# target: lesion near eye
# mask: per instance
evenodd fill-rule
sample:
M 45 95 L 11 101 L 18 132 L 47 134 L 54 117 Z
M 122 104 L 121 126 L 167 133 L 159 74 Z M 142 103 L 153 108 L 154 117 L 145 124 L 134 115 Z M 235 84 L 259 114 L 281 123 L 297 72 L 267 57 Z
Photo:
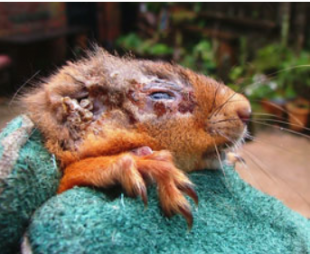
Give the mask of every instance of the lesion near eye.
M 162 91 L 158 91 L 154 92 L 148 95 L 151 99 L 156 101 L 159 100 L 174 100 L 175 98 L 176 97 L 172 94 L 168 92 Z

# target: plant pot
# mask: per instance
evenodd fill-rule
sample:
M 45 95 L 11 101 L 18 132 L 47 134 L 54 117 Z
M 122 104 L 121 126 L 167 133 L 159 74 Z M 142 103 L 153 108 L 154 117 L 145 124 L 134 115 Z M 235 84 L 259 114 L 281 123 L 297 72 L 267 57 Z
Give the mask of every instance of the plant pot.
M 266 99 L 262 99 L 261 102 L 261 104 L 264 110 L 268 113 L 274 115 L 274 117 L 280 120 L 283 120 L 284 111 L 285 101 L 284 99 L 270 99 L 272 100 Z
M 309 101 L 303 99 L 299 99 L 291 102 L 288 102 L 286 106 L 288 113 L 288 119 L 290 124 L 290 128 L 295 131 L 302 131 L 306 125 L 308 120 L 309 110 L 310 112 L 309 105 L 310 107 Z

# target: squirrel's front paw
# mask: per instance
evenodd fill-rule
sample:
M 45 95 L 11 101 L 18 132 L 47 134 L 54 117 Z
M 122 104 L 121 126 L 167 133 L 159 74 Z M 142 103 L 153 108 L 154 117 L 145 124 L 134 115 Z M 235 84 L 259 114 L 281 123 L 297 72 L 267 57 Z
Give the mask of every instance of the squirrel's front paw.
M 58 193 L 68 190 L 75 186 L 86 186 L 107 187 L 119 184 L 123 187 L 128 195 L 133 196 L 140 196 L 147 206 L 146 179 L 157 182 L 158 188 L 158 193 L 162 209 L 167 216 L 171 216 L 175 214 L 180 214 L 184 216 L 187 221 L 189 229 L 191 228 L 193 221 L 190 204 L 183 195 L 185 194 L 192 198 L 197 205 L 198 199 L 191 182 L 183 172 L 174 166 L 170 152 L 164 151 L 153 152 L 149 147 L 141 147 L 129 152 L 113 156 L 105 156 L 85 159 L 74 163 L 70 165 L 65 169 L 64 174 L 59 186 Z

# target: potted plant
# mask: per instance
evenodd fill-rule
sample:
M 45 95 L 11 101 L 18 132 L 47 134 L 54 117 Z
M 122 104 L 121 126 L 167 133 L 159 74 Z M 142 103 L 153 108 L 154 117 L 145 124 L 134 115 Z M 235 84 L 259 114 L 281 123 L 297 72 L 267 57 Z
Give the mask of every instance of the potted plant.
M 287 103 L 286 107 L 288 114 L 288 119 L 290 124 L 290 128 L 293 130 L 298 131 L 302 131 L 306 125 L 308 120 L 308 117 L 310 109 L 310 105 L 309 101 L 303 98 L 299 98 L 295 100 Z
M 283 70 L 278 76 L 278 80 L 284 84 L 285 84 L 286 92 L 288 94 L 296 99 L 287 102 L 286 107 L 288 114 L 288 119 L 290 123 L 290 129 L 297 131 L 302 131 L 306 125 L 308 117 L 310 103 L 309 105 L 310 74 L 310 70 L 309 66 L 310 60 L 310 53 L 303 51 L 298 54 L 293 55 L 285 61 L 283 63 Z

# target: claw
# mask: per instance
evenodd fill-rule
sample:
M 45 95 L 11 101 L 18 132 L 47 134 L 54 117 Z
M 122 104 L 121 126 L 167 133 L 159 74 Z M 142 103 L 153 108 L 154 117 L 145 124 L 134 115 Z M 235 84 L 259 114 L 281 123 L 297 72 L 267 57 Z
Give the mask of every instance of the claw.
M 188 206 L 179 206 L 178 208 L 182 216 L 186 219 L 188 227 L 188 231 L 190 231 L 192 229 L 193 223 L 193 216 L 191 210 Z
M 199 202 L 197 193 L 196 192 L 193 187 L 189 184 L 185 184 L 187 185 L 182 185 L 178 186 L 179 189 L 186 194 L 191 198 L 192 198 L 196 205 L 197 206 L 198 206 L 198 202 Z
M 226 161 L 228 164 L 229 165 L 234 165 L 238 162 L 244 164 L 246 164 L 246 162 L 239 154 L 231 152 L 228 152 L 226 155 Z
M 125 155 L 123 155 L 119 161 L 119 163 L 122 173 L 122 180 L 123 186 L 129 196 L 140 196 L 146 208 L 148 203 L 147 194 L 147 189 L 144 181 L 142 177 L 138 171 L 136 167 L 136 164 L 133 157 L 129 154 Z
M 239 155 L 236 155 L 236 157 L 237 161 L 242 163 L 246 164 L 246 162 L 244 158 Z
M 131 189 L 126 188 L 128 189 L 126 191 L 128 196 L 134 198 L 140 196 L 142 201 L 143 201 L 145 207 L 149 206 L 148 205 L 147 189 L 146 189 L 145 185 L 141 186 L 136 185 L 136 186 Z
M 145 207 L 149 206 L 148 205 L 147 191 L 146 188 L 142 188 L 141 191 L 140 195 Z

